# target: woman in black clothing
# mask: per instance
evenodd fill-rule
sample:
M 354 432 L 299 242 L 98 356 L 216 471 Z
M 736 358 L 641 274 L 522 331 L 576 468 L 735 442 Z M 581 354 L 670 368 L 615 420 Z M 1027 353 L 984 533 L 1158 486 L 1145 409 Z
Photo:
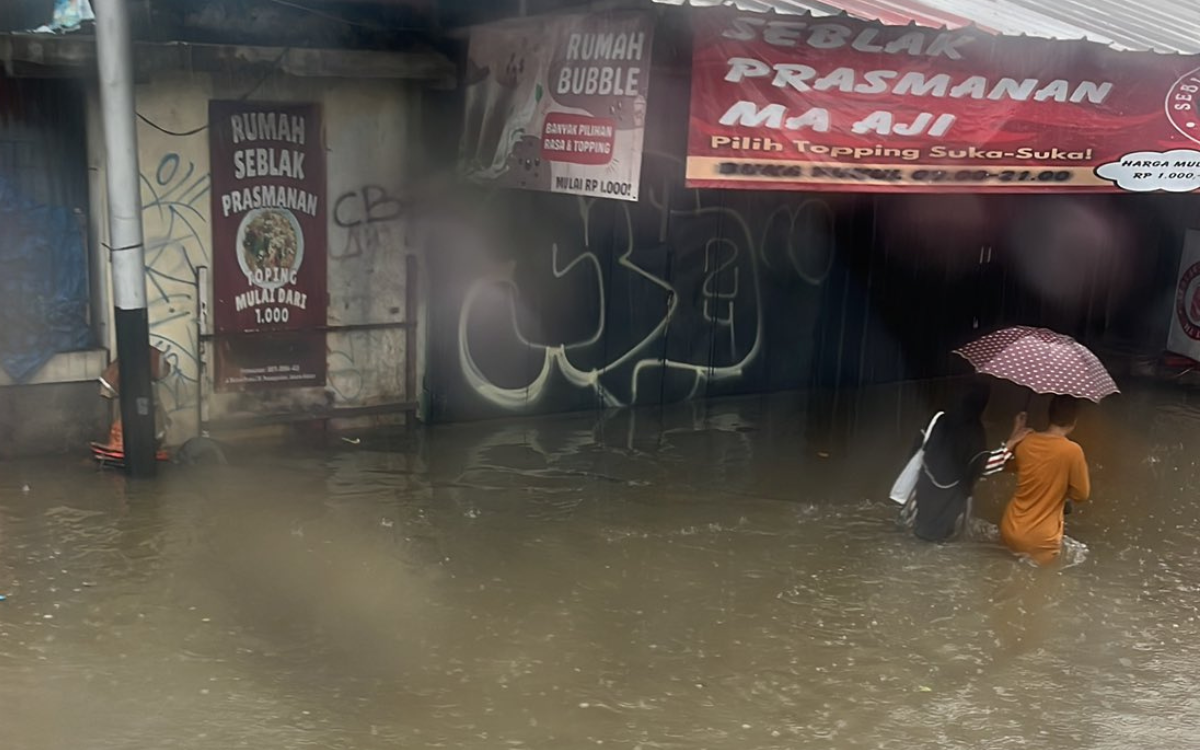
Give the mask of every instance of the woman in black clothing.
M 924 463 L 913 494 L 901 512 L 902 523 L 911 526 L 916 537 L 933 542 L 945 542 L 959 535 L 966 527 L 970 514 L 973 488 L 978 479 L 1001 471 L 1012 455 L 1012 448 L 1029 433 L 1024 412 L 1018 415 L 1008 441 L 996 450 L 988 450 L 982 416 L 989 400 L 990 390 L 985 383 L 973 382 L 957 406 L 943 414 L 936 423 L 925 445 Z

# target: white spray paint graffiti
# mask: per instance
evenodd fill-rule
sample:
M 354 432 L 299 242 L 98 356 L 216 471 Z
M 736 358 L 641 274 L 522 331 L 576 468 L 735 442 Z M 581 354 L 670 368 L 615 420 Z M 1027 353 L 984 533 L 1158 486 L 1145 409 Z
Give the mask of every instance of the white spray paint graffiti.
M 459 312 L 457 336 L 459 366 L 469 386 L 480 397 L 503 410 L 516 411 L 534 407 L 559 375 L 572 386 L 592 391 L 603 406 L 625 406 L 639 403 L 639 384 L 643 374 L 656 370 L 685 374 L 693 378 L 688 398 L 697 397 L 707 384 L 735 381 L 760 357 L 764 347 L 764 307 L 761 272 L 793 274 L 806 284 L 818 287 L 831 271 L 834 256 L 828 243 L 809 242 L 813 226 L 827 230 L 832 224 L 832 209 L 821 199 L 809 199 L 773 210 L 757 237 L 742 213 L 726 207 L 703 207 L 699 191 L 690 191 L 686 210 L 671 210 L 666 200 L 669 186 L 647 190 L 647 203 L 661 214 L 661 240 L 666 238 L 668 214 L 672 221 L 709 221 L 723 227 L 722 236 L 707 238 L 703 244 L 703 273 L 697 289 L 700 317 L 723 334 L 729 349 L 721 364 L 667 356 L 663 342 L 680 311 L 680 289 L 670 280 L 635 262 L 631 207 L 620 205 L 616 220 L 625 224 L 625 244 L 617 258 L 617 266 L 661 289 L 667 301 L 659 319 L 643 337 L 599 366 L 584 367 L 577 364 L 579 351 L 601 340 L 605 334 L 607 296 L 601 260 L 587 242 L 595 201 L 579 198 L 585 250 L 563 266 L 557 242 L 549 254 L 553 279 L 562 279 L 589 266 L 594 271 L 598 286 L 596 324 L 590 335 L 559 344 L 538 343 L 523 330 L 517 314 L 521 291 L 515 277 L 515 264 L 471 283 Z M 485 319 L 501 315 L 510 320 L 515 340 L 541 365 L 525 386 L 502 386 L 489 377 L 473 352 L 469 333 L 473 321 Z M 602 377 L 629 367 L 628 399 L 620 397 L 601 381 Z M 744 315 L 752 318 L 753 338 L 748 348 L 737 339 Z M 484 299 L 502 293 L 507 311 L 484 310 Z M 743 286 L 744 272 L 751 274 L 748 288 Z
M 831 207 L 824 200 L 812 198 L 804 200 L 798 206 L 782 206 L 775 210 L 768 219 L 759 242 L 759 256 L 765 268 L 772 271 L 782 270 L 775 267 L 771 260 L 771 253 L 778 250 L 778 245 L 768 242 L 768 236 L 775 223 L 787 220 L 787 229 L 785 233 L 784 254 L 795 274 L 808 284 L 815 286 L 822 284 L 832 269 L 834 256 L 829 245 L 820 238 L 806 237 L 806 242 L 798 242 L 795 236 L 798 220 L 815 214 L 813 226 L 826 227 L 832 225 L 833 215 Z
M 543 394 L 552 375 L 558 371 L 574 386 L 594 390 L 605 406 L 627 406 L 599 381 L 602 376 L 632 363 L 629 403 L 637 403 L 639 379 L 646 369 L 656 368 L 687 373 L 694 377 L 693 397 L 707 380 L 717 382 L 741 376 L 745 367 L 757 357 L 762 345 L 762 304 L 756 304 L 755 338 L 751 347 L 735 362 L 720 366 L 678 360 L 654 355 L 650 350 L 664 335 L 679 307 L 679 295 L 672 284 L 640 266 L 630 259 L 634 251 L 630 209 L 622 204 L 618 215 L 627 225 L 628 243 L 617 262 L 621 267 L 659 287 L 668 295 L 669 303 L 657 323 L 647 335 L 601 367 L 585 369 L 575 365 L 571 358 L 572 351 L 596 342 L 604 335 L 604 317 L 602 309 L 595 332 L 588 339 L 552 346 L 538 345 L 522 333 L 517 320 L 514 296 L 520 292 L 511 276 L 480 279 L 469 289 L 461 310 L 458 329 L 459 355 L 464 375 L 476 393 L 498 406 L 515 410 L 536 402 Z M 521 344 L 531 350 L 543 352 L 541 371 L 527 387 L 507 388 L 492 383 L 476 362 L 469 344 L 468 327 L 476 303 L 482 293 L 498 285 L 507 289 L 514 330 Z M 597 278 L 601 286 L 599 299 L 605 299 L 599 259 L 590 249 L 563 268 L 558 267 L 558 245 L 552 248 L 553 274 L 560 279 L 585 261 L 597 268 Z M 717 216 L 737 228 L 748 245 L 752 230 L 738 213 L 723 208 L 703 208 L 691 213 L 698 217 Z M 713 282 L 716 275 L 726 265 L 718 265 L 707 271 L 705 309 L 712 300 L 730 300 L 729 292 L 719 292 Z M 758 267 L 751 265 L 755 298 L 759 295 Z M 586 220 L 594 201 L 581 199 L 581 208 Z M 729 302 L 727 322 L 732 324 L 733 304 Z

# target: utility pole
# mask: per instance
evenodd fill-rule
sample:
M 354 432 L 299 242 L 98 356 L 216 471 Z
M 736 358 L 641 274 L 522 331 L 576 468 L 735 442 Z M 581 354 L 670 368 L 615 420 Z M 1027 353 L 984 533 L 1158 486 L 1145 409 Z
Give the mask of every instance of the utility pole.
M 126 472 L 133 477 L 153 477 L 156 472 L 155 420 L 151 373 L 144 248 L 134 101 L 133 54 L 129 14 L 129 0 L 96 0 L 94 6 L 101 109 L 105 142 L 113 291 L 120 384 L 120 404 Z

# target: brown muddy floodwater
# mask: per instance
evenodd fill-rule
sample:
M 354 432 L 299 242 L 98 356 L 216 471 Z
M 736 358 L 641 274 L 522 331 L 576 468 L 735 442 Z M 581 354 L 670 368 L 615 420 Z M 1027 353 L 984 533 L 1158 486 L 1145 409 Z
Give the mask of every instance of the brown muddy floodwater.
M 595 414 L 437 428 L 407 444 L 341 444 L 336 451 L 240 455 L 233 467 L 168 469 L 156 483 L 135 485 L 76 461 L 0 465 L 0 635 L 0 749 L 134 749 L 615 748 L 1183 748 L 1200 746 L 1200 515 L 1197 496 L 1200 413 L 1181 393 L 1125 395 L 1088 414 L 1078 436 L 1093 464 L 1094 505 L 1068 517 L 1068 533 L 1088 547 L 1070 568 L 1036 572 L 986 540 L 932 547 L 895 529 L 895 508 L 882 499 L 913 429 L 929 415 L 916 401 L 881 392 L 859 398 L 853 451 L 821 461 L 805 442 L 804 404 L 798 396 L 738 400 L 595 418 Z M 998 478 L 980 490 L 980 516 L 995 522 L 1011 479 Z M 999 440 L 1005 414 L 998 408 L 991 431 Z

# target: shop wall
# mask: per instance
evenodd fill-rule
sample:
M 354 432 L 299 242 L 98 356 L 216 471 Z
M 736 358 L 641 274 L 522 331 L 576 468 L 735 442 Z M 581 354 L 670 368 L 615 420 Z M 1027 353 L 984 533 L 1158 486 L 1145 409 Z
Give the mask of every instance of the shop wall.
M 684 399 L 807 388 L 823 391 L 962 373 L 951 351 L 985 330 L 1012 324 L 1045 325 L 1077 336 L 1100 351 L 1157 355 L 1163 345 L 1183 229 L 1194 221 L 1196 202 L 1191 196 L 895 195 L 689 190 L 682 184 L 689 74 L 684 65 L 658 66 L 651 87 L 640 203 L 591 200 L 526 191 L 461 189 L 429 240 L 431 285 L 428 392 L 433 420 L 456 420 L 667 402 Z M 431 116 L 439 133 L 456 133 L 460 104 L 449 97 Z
M 414 130 L 419 93 L 396 82 L 301 79 L 257 73 L 242 76 L 166 73 L 137 88 L 138 130 L 151 342 L 165 353 L 173 372 L 158 386 L 158 396 L 172 420 L 169 442 L 178 443 L 195 434 L 197 397 L 200 383 L 197 299 L 211 300 L 211 273 L 203 289 L 197 285 L 196 269 L 212 266 L 207 110 L 209 99 L 314 102 L 321 104 L 327 156 L 329 326 L 403 321 L 405 310 L 405 255 L 417 250 L 408 240 L 408 213 L 399 197 L 406 194 L 407 165 L 418 139 Z M 359 406 L 403 400 L 405 335 L 399 328 L 355 332 L 330 332 L 327 337 L 328 385 L 323 389 L 287 389 L 238 394 L 213 394 L 210 380 L 203 388 L 211 420 L 239 414 L 285 413 L 315 406 Z M 92 152 L 92 166 L 102 174 L 103 154 Z
M 1078 337 L 1122 371 L 1131 357 L 1154 358 L 1162 351 L 1174 299 L 1175 273 L 1185 228 L 1195 225 L 1196 199 L 1159 196 L 848 196 L 687 190 L 678 182 L 679 162 L 659 152 L 647 155 L 643 200 L 636 204 L 510 191 L 479 195 L 473 225 L 429 247 L 432 279 L 430 388 L 433 419 L 453 420 L 667 402 L 693 398 L 811 388 L 827 392 L 889 382 L 938 378 L 965 372 L 951 351 L 981 333 L 1011 324 L 1046 326 Z
M 946 354 L 971 327 L 978 293 L 968 282 L 975 277 L 980 239 L 970 232 L 941 240 L 953 249 L 942 262 L 894 263 L 923 231 L 920 227 L 884 227 L 893 218 L 912 214 L 908 203 L 875 196 L 794 192 L 692 190 L 682 183 L 691 71 L 681 62 L 687 39 L 670 32 L 655 39 L 657 61 L 650 90 L 640 202 L 593 200 L 523 191 L 477 191 L 462 196 L 429 244 L 431 282 L 429 395 L 432 419 L 451 420 L 669 402 L 687 399 L 807 388 L 824 389 L 935 376 L 953 365 Z M 449 97 L 435 114 L 439 132 L 457 132 L 458 103 Z M 953 215 L 944 199 L 922 198 L 931 218 Z
M 839 246 L 834 265 L 846 283 L 830 287 L 821 311 L 825 319 L 833 320 L 845 347 L 821 347 L 819 382 L 838 386 L 941 377 L 962 372 L 961 363 L 948 352 L 981 333 L 1009 325 L 1044 326 L 1076 337 L 1098 352 L 1115 372 L 1125 369 L 1133 358 L 1155 358 L 1162 352 L 1175 295 L 1175 274 L 1186 228 L 1196 224 L 1198 202 L 1195 196 L 1101 194 L 1085 195 L 880 195 L 857 201 L 848 224 L 861 240 Z
M 981 241 L 973 232 L 953 238 L 941 233 L 948 200 L 919 199 L 930 211 L 926 227 L 894 226 L 912 218 L 913 204 L 893 198 L 777 192 L 695 191 L 683 186 L 679 155 L 652 150 L 645 157 L 641 202 L 629 203 L 514 191 L 479 193 L 459 214 L 470 219 L 429 246 L 432 284 L 429 385 L 433 419 L 449 420 L 669 402 L 687 399 L 808 388 L 826 389 L 934 377 L 953 371 L 949 350 L 965 341 L 985 316 L 988 279 L 978 260 Z M 1009 308 L 993 313 L 996 319 L 1017 314 Z
M 481 227 L 474 236 L 430 245 L 433 286 L 431 386 L 434 418 L 453 419 L 631 404 L 798 386 L 807 373 L 820 293 L 830 271 L 832 217 L 827 204 L 818 200 L 710 202 L 665 181 L 644 190 L 640 204 L 510 192 L 478 196 L 485 207 L 474 216 Z
M 451 206 L 443 206 L 428 240 L 431 282 L 428 394 L 432 419 L 450 420 L 637 404 L 801 387 L 809 381 L 823 293 L 833 276 L 835 249 L 843 240 L 837 201 L 805 194 L 700 192 L 684 188 L 681 146 L 686 127 L 687 75 L 662 71 L 652 81 L 640 202 L 634 203 L 509 190 L 462 190 Z M 439 132 L 457 132 L 458 104 L 450 98 L 433 115 Z

